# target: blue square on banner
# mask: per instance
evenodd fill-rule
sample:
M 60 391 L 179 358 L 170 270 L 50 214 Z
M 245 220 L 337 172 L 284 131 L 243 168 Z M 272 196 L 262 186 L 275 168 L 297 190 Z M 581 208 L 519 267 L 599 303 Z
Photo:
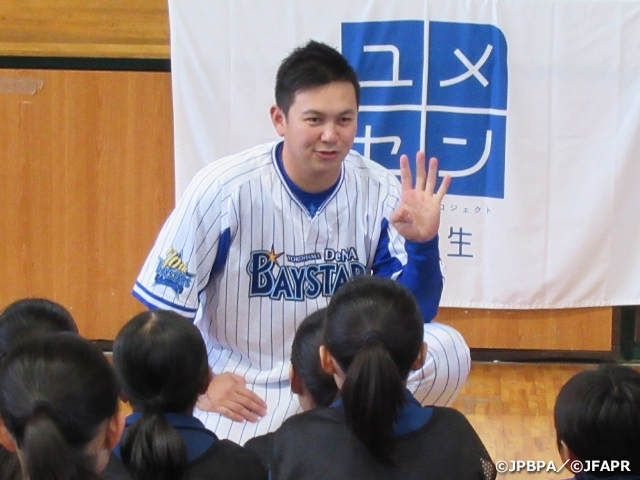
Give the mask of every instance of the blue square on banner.
M 383 105 L 422 104 L 425 53 L 424 44 L 424 21 L 383 21 L 375 22 L 342 23 L 342 53 L 357 72 L 361 87 L 361 105 Z
M 439 159 L 440 176 L 448 172 L 453 178 L 447 193 L 461 195 L 500 198 L 504 198 L 506 125 L 506 116 L 432 111 L 427 113 L 427 158 L 434 156 Z
M 488 108 L 503 110 L 507 109 L 507 45 L 503 33 L 496 27 L 492 25 L 431 21 L 429 25 L 429 57 L 427 101 L 429 105 L 441 105 L 461 107 Z
M 358 118 L 358 128 L 353 148 L 365 156 L 374 160 L 391 170 L 399 170 L 399 156 L 406 153 L 413 160 L 414 155 L 420 148 L 420 135 L 421 113 L 414 111 L 393 111 L 391 112 L 360 112 Z
M 424 47 L 426 22 L 419 20 L 342 23 L 342 53 L 358 73 L 361 89 L 358 132 L 354 148 L 392 170 L 397 170 L 399 157 L 403 153 L 412 158 L 426 141 L 427 157 L 434 156 L 440 160 L 440 171 L 449 172 L 454 179 L 448 193 L 469 196 L 504 198 L 507 91 L 508 80 L 506 39 L 500 29 L 492 25 L 430 21 L 428 58 Z

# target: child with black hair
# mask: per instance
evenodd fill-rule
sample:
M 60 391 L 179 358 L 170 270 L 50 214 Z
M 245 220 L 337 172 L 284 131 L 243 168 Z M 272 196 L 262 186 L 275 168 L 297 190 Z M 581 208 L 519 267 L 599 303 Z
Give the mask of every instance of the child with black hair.
M 124 425 L 118 411 L 119 388 L 110 364 L 103 354 L 91 343 L 77 335 L 69 333 L 60 333 L 53 335 L 41 335 L 28 338 L 12 347 L 0 365 L 0 442 L 10 451 L 17 451 L 24 479 L 33 480 L 88 480 L 97 479 L 130 480 L 126 470 L 108 472 L 112 449 L 119 439 Z
M 16 301 L 7 306 L 0 314 L 0 362 L 9 350 L 19 341 L 32 336 L 62 332 L 79 333 L 76 324 L 70 313 L 61 304 L 42 298 L 25 298 Z M 15 454 L 0 446 L 0 480 L 17 480 L 22 478 L 19 460 Z
M 575 475 L 575 480 L 605 479 L 640 479 L 640 373 L 629 367 L 618 365 L 603 365 L 595 370 L 585 370 L 573 376 L 561 389 L 557 397 L 554 412 L 554 416 L 558 447 L 563 462 L 568 461 L 568 467 Z
M 323 371 L 318 352 L 323 341 L 324 321 L 327 309 L 323 307 L 305 318 L 296 331 L 292 346 L 290 372 L 289 376 L 291 383 L 292 392 L 298 395 L 300 404 L 303 411 L 307 411 L 317 407 L 328 407 L 336 400 L 339 391 L 333 376 Z
M 268 478 L 268 472 L 255 455 L 229 440 L 220 440 L 191 414 L 199 395 L 206 391 L 211 378 L 205 345 L 200 332 L 190 321 L 171 311 L 156 310 L 144 312 L 136 316 L 121 329 L 114 342 L 113 359 L 116 374 L 122 388 L 124 398 L 129 401 L 135 413 L 127 418 L 124 435 L 115 450 L 130 470 L 135 480 L 203 480 L 226 479 L 260 480 Z
M 0 361 L 15 342 L 28 336 L 61 332 L 78 333 L 78 328 L 71 314 L 60 304 L 44 298 L 24 298 L 16 301 L 7 306 L 0 314 Z
M 294 337 L 291 352 L 291 362 L 289 373 L 292 393 L 297 394 L 302 411 L 308 411 L 317 407 L 329 407 L 336 399 L 339 391 L 333 376 L 324 372 L 320 363 L 319 350 L 323 340 L 324 320 L 327 308 L 322 308 L 307 316 L 298 327 Z M 265 465 L 269 466 L 272 444 L 273 432 L 251 439 L 243 445 L 258 455 Z
M 363 275 L 344 284 L 331 299 L 327 308 L 320 358 L 324 371 L 333 375 L 340 390 L 340 399 L 329 408 L 318 408 L 290 417 L 274 435 L 271 468 L 273 479 L 385 479 L 494 479 L 497 472 L 494 464 L 474 429 L 460 412 L 446 407 L 422 407 L 405 387 L 410 371 L 421 368 L 426 355 L 426 346 L 423 342 L 423 318 L 415 298 L 403 285 L 390 279 Z

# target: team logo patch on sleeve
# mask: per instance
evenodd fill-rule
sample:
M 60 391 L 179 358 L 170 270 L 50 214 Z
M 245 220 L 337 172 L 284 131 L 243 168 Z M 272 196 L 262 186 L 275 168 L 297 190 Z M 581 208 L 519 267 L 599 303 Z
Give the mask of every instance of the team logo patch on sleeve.
M 156 270 L 156 275 L 154 280 L 155 284 L 164 285 L 169 287 L 178 295 L 191 285 L 191 282 L 195 275 L 188 272 L 186 264 L 182 260 L 182 252 L 178 252 L 172 248 L 170 248 L 165 259 L 159 257 L 158 266 Z

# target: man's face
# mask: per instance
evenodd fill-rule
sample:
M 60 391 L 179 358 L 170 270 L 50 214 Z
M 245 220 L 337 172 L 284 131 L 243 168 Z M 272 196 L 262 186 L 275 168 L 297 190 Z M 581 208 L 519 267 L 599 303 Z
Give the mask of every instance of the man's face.
M 271 110 L 272 120 L 278 134 L 285 138 L 282 155 L 284 167 L 287 173 L 297 186 L 308 192 L 318 192 L 330 188 L 339 178 L 342 162 L 353 145 L 357 127 L 357 104 L 355 90 L 351 83 L 340 81 L 297 92 L 287 115 L 277 106 L 273 106 Z

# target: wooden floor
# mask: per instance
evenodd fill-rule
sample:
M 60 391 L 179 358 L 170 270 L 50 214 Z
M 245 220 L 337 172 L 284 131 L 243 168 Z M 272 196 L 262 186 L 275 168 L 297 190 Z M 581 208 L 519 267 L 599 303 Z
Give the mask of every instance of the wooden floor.
M 552 462 L 559 468 L 562 463 L 556 447 L 553 419 L 553 411 L 556 395 L 564 383 L 577 372 L 596 367 L 587 364 L 517 363 L 482 363 L 474 362 L 467 383 L 452 406 L 465 414 L 478 433 L 494 461 L 530 460 Z M 564 470 L 557 474 L 552 472 L 536 473 L 527 472 L 499 474 L 498 478 L 519 479 L 559 479 L 572 477 L 570 472 Z

